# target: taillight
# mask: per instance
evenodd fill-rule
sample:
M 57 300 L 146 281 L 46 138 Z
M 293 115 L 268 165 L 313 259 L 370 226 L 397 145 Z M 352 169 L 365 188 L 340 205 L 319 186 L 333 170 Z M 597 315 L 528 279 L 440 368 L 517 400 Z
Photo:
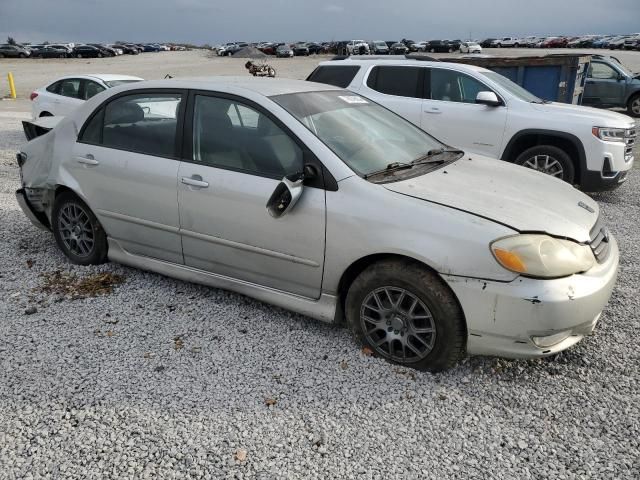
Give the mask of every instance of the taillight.
M 30 100 L 33 101 L 38 95 L 38 93 L 34 91 L 30 95 Z

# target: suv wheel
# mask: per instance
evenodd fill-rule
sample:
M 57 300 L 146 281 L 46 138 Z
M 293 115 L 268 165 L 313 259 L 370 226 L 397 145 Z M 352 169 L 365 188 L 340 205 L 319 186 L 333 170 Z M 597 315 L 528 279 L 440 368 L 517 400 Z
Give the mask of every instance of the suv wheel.
M 444 282 L 433 272 L 410 260 L 387 260 L 371 265 L 357 277 L 349 289 L 346 300 L 346 319 L 358 342 L 372 350 L 375 355 L 395 363 L 421 370 L 440 371 L 452 367 L 464 356 L 466 341 L 464 316 L 456 298 Z
M 106 261 L 108 248 L 106 235 L 98 220 L 88 206 L 73 193 L 65 192 L 56 199 L 52 214 L 52 222 L 54 237 L 59 247 L 67 257 L 74 263 L 82 265 L 100 264 Z
M 628 114 L 631 116 L 636 117 L 640 117 L 640 94 L 635 95 L 629 99 L 629 101 L 627 105 Z
M 563 150 L 557 147 L 548 145 L 542 145 L 529 148 L 520 154 L 513 163 L 536 170 L 560 179 L 572 184 L 574 180 L 575 173 L 575 169 L 571 159 Z

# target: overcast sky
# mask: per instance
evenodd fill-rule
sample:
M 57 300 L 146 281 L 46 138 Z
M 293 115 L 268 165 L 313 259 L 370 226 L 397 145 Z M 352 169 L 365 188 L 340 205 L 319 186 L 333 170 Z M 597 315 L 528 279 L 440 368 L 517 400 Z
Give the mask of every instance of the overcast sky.
M 423 40 L 448 38 L 479 39 L 490 36 L 607 33 L 632 33 L 640 30 L 640 0 L 477 0 L 329 0 L 260 0 L 219 2 L 214 0 L 0 0 L 0 44 L 11 34 L 18 42 L 110 42 L 118 40 L 137 42 L 188 42 L 198 44 L 213 44 L 234 41 L 277 41 L 370 39 L 393 40 L 404 38 Z

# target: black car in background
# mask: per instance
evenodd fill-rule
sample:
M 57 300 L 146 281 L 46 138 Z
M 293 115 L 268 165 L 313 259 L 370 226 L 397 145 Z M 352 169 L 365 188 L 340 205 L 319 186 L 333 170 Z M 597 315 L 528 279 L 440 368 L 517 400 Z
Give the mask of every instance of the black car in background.
M 102 50 L 94 46 L 90 45 L 80 45 L 73 48 L 72 57 L 81 58 L 101 58 L 105 56 Z
M 369 45 L 370 53 L 374 55 L 387 55 L 390 53 L 390 49 L 386 42 L 382 41 L 373 41 L 369 43 Z
M 294 53 L 294 56 L 308 56 L 310 52 L 309 48 L 308 48 L 306 43 L 299 42 L 291 46 Z
M 136 55 L 140 53 L 138 48 L 133 46 L 134 45 L 120 44 L 109 45 L 113 48 L 118 48 L 122 50 L 123 54 Z
M 399 42 L 395 42 L 390 48 L 390 54 L 393 55 L 403 55 L 407 54 L 409 50 L 407 46 L 403 43 Z
M 449 41 L 448 42 L 451 48 L 455 51 L 459 50 L 462 42 L 460 39 L 458 39 Z
M 31 47 L 31 58 L 66 58 L 68 55 L 68 51 L 66 48 L 62 48 L 49 45 L 35 45 Z
M 425 51 L 433 53 L 452 53 L 455 49 L 453 45 L 447 40 L 432 40 L 427 42 Z M 457 48 L 459 49 L 459 43 Z
M 326 53 L 326 49 L 324 45 L 317 43 L 312 43 L 314 42 L 306 44 L 309 54 L 319 54 Z
M 488 38 L 480 42 L 480 46 L 483 48 L 491 48 L 493 44 L 493 42 L 497 39 L 493 38 Z
M 6 57 L 17 58 L 26 58 L 30 56 L 30 51 L 24 47 L 18 45 L 0 44 L 0 58 Z
M 102 53 L 104 57 L 113 57 L 117 55 L 116 51 L 112 48 L 105 45 L 99 44 L 87 44 L 89 45 L 99 49 Z

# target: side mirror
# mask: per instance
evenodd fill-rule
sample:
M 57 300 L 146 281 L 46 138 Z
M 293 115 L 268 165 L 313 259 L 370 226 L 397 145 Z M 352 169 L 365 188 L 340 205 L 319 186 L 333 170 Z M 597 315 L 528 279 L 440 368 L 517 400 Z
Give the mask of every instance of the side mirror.
M 278 184 L 268 201 L 266 207 L 270 215 L 275 218 L 281 217 L 291 210 L 298 201 L 302 194 L 304 182 L 305 178 L 313 178 L 317 173 L 314 166 L 310 165 L 305 165 L 304 170 L 300 172 L 283 177 L 282 181 Z
M 502 105 L 502 102 L 494 92 L 490 91 L 480 91 L 477 95 L 475 102 L 477 104 L 479 104 L 496 107 Z

